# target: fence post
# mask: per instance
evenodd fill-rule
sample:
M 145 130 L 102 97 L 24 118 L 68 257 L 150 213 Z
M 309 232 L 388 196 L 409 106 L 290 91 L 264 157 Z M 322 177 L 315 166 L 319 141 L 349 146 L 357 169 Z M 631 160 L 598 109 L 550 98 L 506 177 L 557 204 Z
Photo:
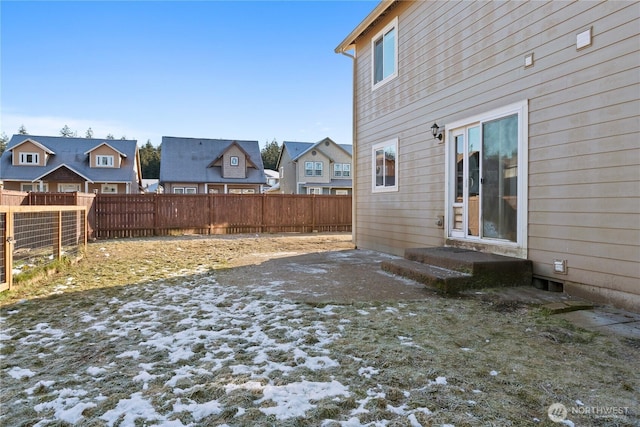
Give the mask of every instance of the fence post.
M 261 213 L 260 228 L 260 232 L 261 234 L 265 232 L 265 209 L 266 193 L 262 193 L 261 202 Z
M 312 234 L 315 230 L 316 214 L 315 204 L 316 206 L 315 198 L 316 200 L 316 196 L 314 193 L 312 196 L 312 228 L 311 230 Z
M 5 227 L 6 227 L 5 234 L 6 239 L 3 243 L 5 246 L 5 277 L 8 289 L 12 289 L 13 279 L 13 247 L 15 231 L 14 230 L 14 212 L 10 209 L 6 214 Z
M 213 196 L 211 193 L 207 193 L 207 202 L 208 210 L 207 214 L 208 222 L 208 234 L 211 235 L 213 234 L 213 214 L 214 216 Z
M 57 231 L 54 233 L 53 252 L 55 259 L 60 259 L 62 255 L 62 221 L 63 215 L 62 210 L 57 212 L 56 218 L 57 226 L 53 229 Z
M 154 233 L 155 237 L 159 235 L 158 223 L 159 221 L 159 207 L 158 209 L 159 202 L 158 198 L 159 194 L 158 193 L 154 193 L 153 195 L 154 207 L 153 215 Z

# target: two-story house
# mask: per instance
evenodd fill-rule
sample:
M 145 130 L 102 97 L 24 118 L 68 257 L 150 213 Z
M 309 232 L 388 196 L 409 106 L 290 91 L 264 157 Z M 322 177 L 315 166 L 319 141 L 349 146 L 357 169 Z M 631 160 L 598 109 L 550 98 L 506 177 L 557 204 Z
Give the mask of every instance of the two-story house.
M 334 49 L 353 61 L 355 194 L 354 239 L 358 247 L 402 255 L 407 248 L 449 246 L 532 260 L 534 280 L 562 285 L 565 292 L 640 311 L 640 82 L 639 39 L 640 3 L 628 1 L 591 2 L 539 1 L 531 2 L 409 1 L 384 0 Z
M 255 194 L 260 193 L 266 181 L 263 164 L 258 141 L 246 141 L 194 138 L 171 137 L 163 136 L 160 167 L 160 184 L 164 189 L 164 193 L 185 194 L 199 194 L 216 193 Z
M 26 135 L 13 135 L 0 159 L 0 179 L 6 189 L 19 191 L 52 192 L 139 193 L 141 188 L 141 176 L 140 161 L 136 140 L 114 140 Z
M 284 141 L 281 149 L 277 165 L 280 176 L 279 192 L 286 194 L 305 194 L 346 195 L 351 194 L 352 186 L 351 166 L 352 162 L 352 145 L 338 144 L 329 138 L 325 138 L 317 143 Z

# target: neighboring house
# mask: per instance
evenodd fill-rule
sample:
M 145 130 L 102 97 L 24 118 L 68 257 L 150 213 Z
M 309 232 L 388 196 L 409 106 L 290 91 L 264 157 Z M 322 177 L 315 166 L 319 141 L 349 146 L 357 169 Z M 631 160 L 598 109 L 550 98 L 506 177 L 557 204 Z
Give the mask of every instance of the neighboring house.
M 13 135 L 0 159 L 0 179 L 4 182 L 4 189 L 21 191 L 48 192 L 124 193 L 139 193 L 141 189 L 141 176 L 140 161 L 136 140 L 116 140 L 24 135 Z
M 243 141 L 212 139 L 166 137 L 162 137 L 162 147 L 160 167 L 160 183 L 166 194 L 172 193 L 187 194 L 225 193 L 246 194 L 260 193 L 266 182 L 261 154 L 258 141 Z
M 283 142 L 277 165 L 280 176 L 280 192 L 287 194 L 305 194 L 346 195 L 351 194 L 352 186 L 351 166 L 352 162 L 352 145 L 337 144 L 328 137 L 316 143 L 298 142 Z
M 334 49 L 354 61 L 354 180 L 355 184 L 353 236 L 357 247 L 402 255 L 407 248 L 449 246 L 466 248 L 532 260 L 534 279 L 561 285 L 567 293 L 640 311 L 640 61 L 638 56 L 640 7 L 639 2 L 563 2 L 383 1 Z
M 269 169 L 265 169 L 266 185 L 263 189 L 263 192 L 275 192 L 279 191 L 279 187 L 280 175 L 278 171 L 271 170 Z

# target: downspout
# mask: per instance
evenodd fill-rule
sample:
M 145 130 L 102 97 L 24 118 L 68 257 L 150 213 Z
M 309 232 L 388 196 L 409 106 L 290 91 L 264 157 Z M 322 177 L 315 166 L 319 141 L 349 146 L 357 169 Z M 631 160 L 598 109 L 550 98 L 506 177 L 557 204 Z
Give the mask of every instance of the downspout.
M 352 241 L 357 249 L 358 245 L 357 234 L 357 199 L 356 195 L 357 183 L 357 168 L 356 164 L 357 152 L 357 119 L 356 96 L 356 75 L 357 77 L 355 55 L 349 54 L 345 50 L 341 50 L 340 53 L 352 59 L 352 177 L 351 175 L 352 183 Z

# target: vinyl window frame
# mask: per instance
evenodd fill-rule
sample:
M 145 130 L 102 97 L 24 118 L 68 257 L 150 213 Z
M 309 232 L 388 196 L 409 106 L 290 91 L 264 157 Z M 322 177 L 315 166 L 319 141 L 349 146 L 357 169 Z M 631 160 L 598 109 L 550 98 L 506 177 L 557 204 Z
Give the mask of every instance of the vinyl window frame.
M 20 152 L 19 155 L 19 164 L 22 165 L 39 165 L 40 163 L 40 153 L 34 152 Z
M 384 85 L 398 76 L 398 17 L 396 16 L 392 21 L 374 36 L 371 40 L 371 79 L 372 91 Z M 389 52 L 386 50 L 391 48 L 393 46 L 393 57 L 392 62 L 394 70 L 385 76 L 385 59 Z M 376 66 L 381 60 L 382 72 L 381 79 L 376 81 Z M 376 52 L 376 43 L 382 39 L 382 55 L 380 58 Z M 393 41 L 389 41 L 387 45 L 385 42 L 385 38 L 392 32 L 394 32 Z
M 115 163 L 115 160 L 113 155 L 101 155 L 97 154 L 95 158 L 95 163 L 96 167 L 107 168 L 113 168 Z
M 395 138 L 376 144 L 372 146 L 372 192 L 376 193 L 385 192 L 391 192 L 398 191 L 398 174 L 399 170 L 398 151 L 398 138 Z M 393 185 L 388 185 L 386 177 L 390 175 L 386 175 L 386 162 L 383 162 L 382 169 L 378 171 L 377 158 L 377 153 L 382 150 L 383 158 L 384 159 L 389 148 L 394 150 L 394 162 Z M 383 181 L 380 186 L 377 182 L 378 173 L 382 173 Z

